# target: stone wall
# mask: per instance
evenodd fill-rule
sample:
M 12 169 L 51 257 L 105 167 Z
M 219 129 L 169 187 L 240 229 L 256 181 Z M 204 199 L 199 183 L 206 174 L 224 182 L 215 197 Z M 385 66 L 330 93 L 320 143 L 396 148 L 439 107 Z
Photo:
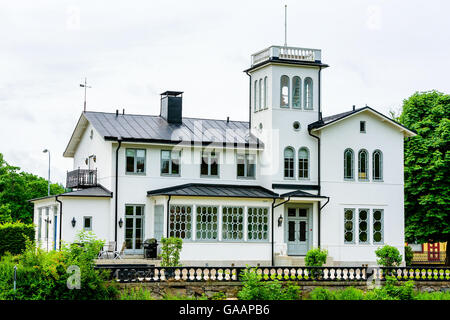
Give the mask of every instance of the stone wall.
M 136 287 L 141 287 L 149 290 L 154 298 L 159 299 L 166 294 L 200 297 L 204 294 L 209 298 L 217 294 L 224 293 L 228 299 L 235 299 L 242 286 L 241 282 L 220 282 L 216 281 L 196 282 L 172 281 L 166 282 L 125 283 L 120 284 L 121 289 Z M 306 281 L 299 281 L 294 283 L 300 287 L 303 297 L 305 297 L 316 287 L 323 287 L 334 290 L 344 289 L 351 286 L 360 289 L 364 291 L 368 291 L 368 285 L 366 281 L 343 281 L 339 282 L 333 281 L 314 282 Z M 443 291 L 450 291 L 450 282 L 446 281 L 423 281 L 414 283 L 416 290 L 424 292 Z

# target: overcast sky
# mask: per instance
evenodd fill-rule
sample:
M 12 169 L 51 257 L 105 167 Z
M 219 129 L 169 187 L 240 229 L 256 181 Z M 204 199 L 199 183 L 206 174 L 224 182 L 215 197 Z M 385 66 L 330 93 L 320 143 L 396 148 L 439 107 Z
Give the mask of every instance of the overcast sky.
M 78 86 L 86 76 L 92 88 L 88 90 L 87 110 L 112 112 L 125 108 L 126 113 L 159 114 L 159 94 L 167 89 L 184 91 L 183 116 L 239 120 L 248 120 L 248 76 L 241 71 L 249 67 L 251 54 L 270 45 L 282 45 L 284 41 L 284 4 L 288 4 L 288 45 L 322 49 L 322 61 L 331 67 L 323 71 L 322 102 L 324 116 L 349 110 L 353 104 L 360 106 L 369 105 L 386 114 L 392 109 L 399 109 L 403 100 L 415 92 L 435 89 L 449 94 L 450 50 L 450 1 L 387 0 L 383 1 L 345 0 L 283 1 L 279 0 L 175 1 L 62 1 L 0 1 L 0 151 L 9 163 L 40 176 L 47 176 L 47 155 L 41 152 L 47 147 L 52 153 L 52 182 L 65 183 L 65 172 L 72 169 L 72 159 L 61 156 L 83 109 L 83 89 Z

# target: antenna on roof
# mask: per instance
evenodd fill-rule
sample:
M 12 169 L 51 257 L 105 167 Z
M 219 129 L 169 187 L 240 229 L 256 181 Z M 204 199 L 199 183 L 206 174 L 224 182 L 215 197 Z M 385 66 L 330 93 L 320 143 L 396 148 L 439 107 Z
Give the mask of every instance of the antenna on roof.
M 287 5 L 285 5 L 285 39 L 284 46 L 287 47 Z
M 87 78 L 85 78 L 84 83 L 85 84 L 80 84 L 80 87 L 84 87 L 84 113 L 86 110 L 86 90 L 87 88 L 91 88 L 91 86 L 87 86 Z

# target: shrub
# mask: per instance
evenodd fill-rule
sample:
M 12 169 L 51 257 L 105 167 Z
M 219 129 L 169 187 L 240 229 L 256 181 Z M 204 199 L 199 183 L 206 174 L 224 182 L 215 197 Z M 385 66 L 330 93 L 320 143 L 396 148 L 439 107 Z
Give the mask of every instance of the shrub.
M 316 248 L 314 249 L 310 249 L 307 253 L 305 259 L 305 265 L 308 266 L 315 266 L 319 267 L 323 266 L 326 262 L 327 254 L 328 254 L 327 250 L 321 250 L 320 248 Z
M 382 266 L 387 267 L 397 266 L 401 264 L 402 260 L 402 257 L 398 249 L 392 246 L 386 245 L 385 246 L 378 248 L 375 252 L 376 256 L 380 259 L 377 259 L 377 263 Z
M 337 291 L 336 294 L 337 300 L 363 300 L 364 298 L 364 293 L 362 290 L 352 287 L 347 287 L 346 289 Z
M 336 293 L 333 292 L 328 289 L 321 287 L 316 287 L 316 288 L 312 290 L 309 294 L 310 298 L 313 300 L 336 300 Z
M 238 292 L 238 298 L 241 300 L 298 300 L 300 297 L 300 288 L 289 283 L 283 288 L 282 284 L 278 280 L 266 281 L 262 281 L 262 276 L 258 274 L 256 268 L 246 268 L 241 274 L 241 280 L 243 284 L 242 290 Z
M 8 223 L 0 224 L 0 256 L 4 255 L 6 251 L 14 255 L 20 254 L 25 250 L 26 246 L 26 240 L 28 239 L 34 242 L 35 234 L 34 225 L 30 224 L 25 224 L 20 222 Z
M 161 248 L 161 256 L 162 260 L 161 262 L 161 266 L 166 267 L 178 267 L 182 265 L 179 263 L 180 257 L 180 252 L 182 248 L 182 239 L 173 237 L 167 238 L 162 237 L 161 240 L 162 247 Z
M 15 256 L 8 254 L 2 257 L 0 261 L 0 299 L 36 300 L 89 299 L 106 299 L 115 298 L 118 292 L 115 286 L 106 282 L 106 274 L 100 272 L 94 268 L 94 260 L 102 243 L 89 233 L 81 233 L 77 235 L 79 244 L 64 247 L 62 251 L 55 251 L 45 252 L 35 246 L 32 242 L 28 240 L 23 254 Z M 79 272 L 80 285 L 78 289 L 68 289 L 68 280 L 75 278 L 68 270 L 70 266 L 74 266 Z M 15 265 L 17 265 L 17 291 L 13 291 L 13 274 Z
M 411 247 L 409 246 L 405 246 L 405 260 L 406 266 L 410 266 L 412 262 L 413 257 L 414 255 Z
M 132 288 L 127 288 L 120 292 L 118 299 L 121 300 L 154 300 L 149 290 L 145 290 L 144 288 L 140 287 L 130 287 Z
M 418 292 L 414 295 L 414 299 L 417 300 L 450 300 L 450 292 L 443 292 L 438 291 L 434 292 Z

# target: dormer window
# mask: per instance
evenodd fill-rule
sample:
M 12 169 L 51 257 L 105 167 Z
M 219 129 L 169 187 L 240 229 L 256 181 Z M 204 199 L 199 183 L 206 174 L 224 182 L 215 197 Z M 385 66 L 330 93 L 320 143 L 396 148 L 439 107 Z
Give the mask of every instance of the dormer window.
M 366 122 L 364 121 L 360 121 L 360 131 L 361 133 L 365 133 L 366 131 Z
M 280 107 L 285 108 L 289 108 L 289 77 L 285 75 L 283 75 L 280 80 Z

